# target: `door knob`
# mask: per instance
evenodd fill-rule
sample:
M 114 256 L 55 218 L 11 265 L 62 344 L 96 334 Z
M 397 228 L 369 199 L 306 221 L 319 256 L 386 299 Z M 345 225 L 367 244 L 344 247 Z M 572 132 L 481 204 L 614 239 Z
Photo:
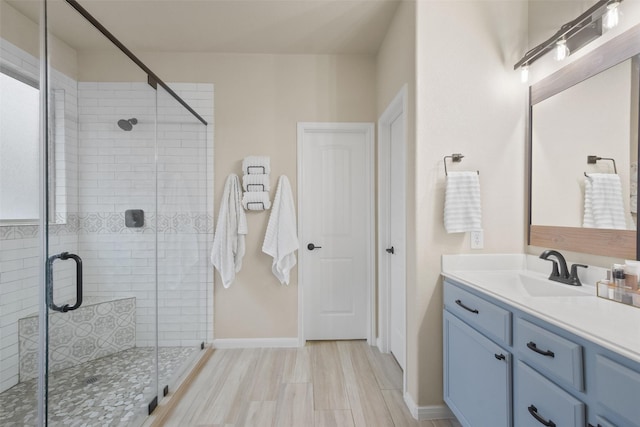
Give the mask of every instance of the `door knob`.
M 316 246 L 312 243 L 309 243 L 307 246 L 308 250 L 312 251 L 312 250 L 321 248 L 321 246 Z
M 387 253 L 394 254 L 395 252 L 393 245 L 391 248 L 389 248 L 385 249 Z

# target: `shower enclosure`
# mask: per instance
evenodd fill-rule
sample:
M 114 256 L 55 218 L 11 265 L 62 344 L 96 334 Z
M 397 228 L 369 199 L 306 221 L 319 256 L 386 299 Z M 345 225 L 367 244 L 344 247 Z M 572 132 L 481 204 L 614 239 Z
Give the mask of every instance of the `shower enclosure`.
M 160 401 L 195 364 L 212 338 L 212 271 L 207 261 L 212 232 L 213 86 L 198 84 L 166 84 L 74 0 L 0 1 L 0 425 L 140 425 Z

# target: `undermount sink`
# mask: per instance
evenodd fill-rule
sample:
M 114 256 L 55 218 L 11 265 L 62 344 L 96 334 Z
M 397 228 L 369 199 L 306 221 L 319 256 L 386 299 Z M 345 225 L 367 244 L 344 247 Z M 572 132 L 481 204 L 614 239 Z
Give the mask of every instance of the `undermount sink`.
M 567 296 L 571 297 L 576 296 L 590 296 L 592 293 L 581 287 L 577 287 L 552 281 L 546 278 L 542 278 L 520 273 L 518 277 L 521 286 L 528 295 L 532 297 L 544 297 Z

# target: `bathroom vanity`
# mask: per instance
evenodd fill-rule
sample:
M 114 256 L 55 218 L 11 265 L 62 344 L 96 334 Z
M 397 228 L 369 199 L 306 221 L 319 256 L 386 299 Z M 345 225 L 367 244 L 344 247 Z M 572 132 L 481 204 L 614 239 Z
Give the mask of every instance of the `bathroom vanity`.
M 444 359 L 444 399 L 463 426 L 572 427 L 640 427 L 640 309 L 598 298 L 593 284 L 605 270 L 591 267 L 580 276 L 585 285 L 577 287 L 549 281 L 550 264 L 531 255 L 445 255 L 442 262 L 444 281 L 443 337 Z

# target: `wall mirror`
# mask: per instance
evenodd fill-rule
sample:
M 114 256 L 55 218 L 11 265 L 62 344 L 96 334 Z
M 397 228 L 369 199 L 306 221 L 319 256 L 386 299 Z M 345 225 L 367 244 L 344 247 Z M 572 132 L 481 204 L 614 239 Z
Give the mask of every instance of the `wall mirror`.
M 638 259 L 637 228 L 638 138 L 640 91 L 639 79 L 640 26 L 631 29 L 530 87 L 529 169 L 530 173 L 529 244 L 592 254 L 629 259 Z M 592 220 L 595 211 L 597 220 Z

